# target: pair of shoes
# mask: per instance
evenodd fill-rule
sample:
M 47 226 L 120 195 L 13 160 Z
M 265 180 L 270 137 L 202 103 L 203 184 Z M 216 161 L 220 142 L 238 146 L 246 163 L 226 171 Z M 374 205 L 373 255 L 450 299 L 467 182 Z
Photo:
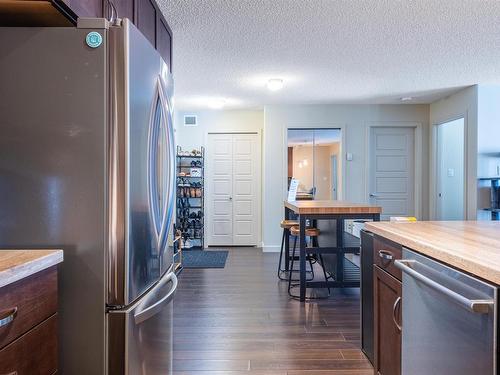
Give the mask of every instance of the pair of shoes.
M 200 168 L 202 167 L 202 163 L 201 160 L 195 160 L 191 161 L 191 167 L 196 167 Z
M 187 249 L 192 248 L 192 243 L 190 239 L 188 238 L 181 240 L 182 241 L 181 243 L 181 247 Z

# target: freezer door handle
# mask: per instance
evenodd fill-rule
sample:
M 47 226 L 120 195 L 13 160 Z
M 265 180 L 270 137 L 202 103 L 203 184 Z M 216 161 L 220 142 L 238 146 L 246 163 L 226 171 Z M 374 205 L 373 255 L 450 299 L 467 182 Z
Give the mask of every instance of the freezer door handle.
M 156 89 L 150 115 L 149 129 L 148 170 L 148 189 L 151 217 L 155 231 L 159 256 L 164 250 L 167 242 L 169 226 L 171 220 L 173 208 L 172 203 L 174 191 L 174 183 L 175 165 L 171 161 L 173 157 L 173 131 L 171 128 L 171 120 L 169 103 L 165 94 L 163 85 L 160 76 L 157 76 Z
M 162 253 L 167 245 L 167 241 L 172 220 L 173 214 L 175 195 L 176 164 L 173 122 L 171 114 L 171 104 L 167 95 L 167 91 L 161 77 L 159 77 L 158 81 L 160 97 L 163 111 L 162 116 L 162 123 L 166 134 L 167 152 L 164 156 L 169 160 L 163 160 L 168 169 L 166 185 L 167 183 L 167 200 L 165 210 L 165 216 L 160 233 L 160 242 L 161 246 L 160 250 Z
M 495 304 L 495 300 L 472 300 L 440 284 L 415 270 L 415 269 L 411 267 L 420 263 L 415 260 L 396 260 L 394 265 L 407 274 L 431 288 L 440 292 L 464 308 L 475 313 L 486 314 L 490 312 L 490 308 Z
M 171 289 L 168 294 L 167 294 L 157 301 L 143 310 L 139 309 L 140 311 L 134 314 L 134 319 L 136 324 L 139 324 L 147 320 L 155 315 L 163 309 L 167 305 L 171 302 L 175 294 L 177 288 L 178 280 L 174 272 L 169 273 L 171 274 L 166 275 L 164 280 L 159 283 L 162 283 L 158 285 L 157 288 L 160 288 L 171 280 L 173 284 Z

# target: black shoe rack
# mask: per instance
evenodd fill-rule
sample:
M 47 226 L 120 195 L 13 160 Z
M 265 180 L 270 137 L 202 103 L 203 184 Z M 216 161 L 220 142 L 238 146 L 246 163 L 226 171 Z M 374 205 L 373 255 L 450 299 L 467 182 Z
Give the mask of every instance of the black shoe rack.
M 205 170 L 204 161 L 204 148 L 188 151 L 182 150 L 181 146 L 177 146 L 177 170 L 176 183 L 177 187 L 176 198 L 176 205 L 177 209 L 176 216 L 176 229 L 180 231 L 182 237 L 181 248 L 190 249 L 184 247 L 187 240 L 192 244 L 192 248 L 204 248 L 204 174 Z

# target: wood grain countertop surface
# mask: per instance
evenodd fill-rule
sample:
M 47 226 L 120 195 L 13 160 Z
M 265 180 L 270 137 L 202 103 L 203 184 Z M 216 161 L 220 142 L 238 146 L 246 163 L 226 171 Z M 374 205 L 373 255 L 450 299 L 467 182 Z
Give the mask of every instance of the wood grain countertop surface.
M 456 268 L 477 276 L 500 286 L 500 222 L 490 221 L 422 221 L 420 222 L 370 222 L 365 225 L 366 230 L 383 237 Z
M 292 202 L 285 201 L 283 205 L 298 214 L 374 214 L 381 213 L 381 207 L 372 205 L 353 203 L 345 201 L 331 200 L 300 200 Z
M 56 250 L 29 249 L 31 250 L 0 250 L 0 287 L 2 287 L 15 282 L 59 263 L 63 262 L 63 251 L 55 249 Z

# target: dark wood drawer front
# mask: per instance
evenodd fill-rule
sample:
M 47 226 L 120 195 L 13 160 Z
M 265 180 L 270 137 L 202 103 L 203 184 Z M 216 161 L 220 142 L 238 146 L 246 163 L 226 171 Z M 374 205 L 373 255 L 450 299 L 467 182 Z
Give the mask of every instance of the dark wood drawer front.
M 0 318 L 14 316 L 14 319 L 0 328 L 0 348 L 4 347 L 29 330 L 52 315 L 57 312 L 57 270 L 55 266 L 45 270 L 7 286 L 0 288 Z
M 19 375 L 49 375 L 54 374 L 57 370 L 57 314 L 55 314 L 48 319 L 1 350 L 0 351 L 0 375 L 14 374 Z
M 399 280 L 403 279 L 401 270 L 394 265 L 394 261 L 402 258 L 402 246 L 380 237 L 375 236 L 373 245 L 374 247 L 374 264 L 375 264 Z

